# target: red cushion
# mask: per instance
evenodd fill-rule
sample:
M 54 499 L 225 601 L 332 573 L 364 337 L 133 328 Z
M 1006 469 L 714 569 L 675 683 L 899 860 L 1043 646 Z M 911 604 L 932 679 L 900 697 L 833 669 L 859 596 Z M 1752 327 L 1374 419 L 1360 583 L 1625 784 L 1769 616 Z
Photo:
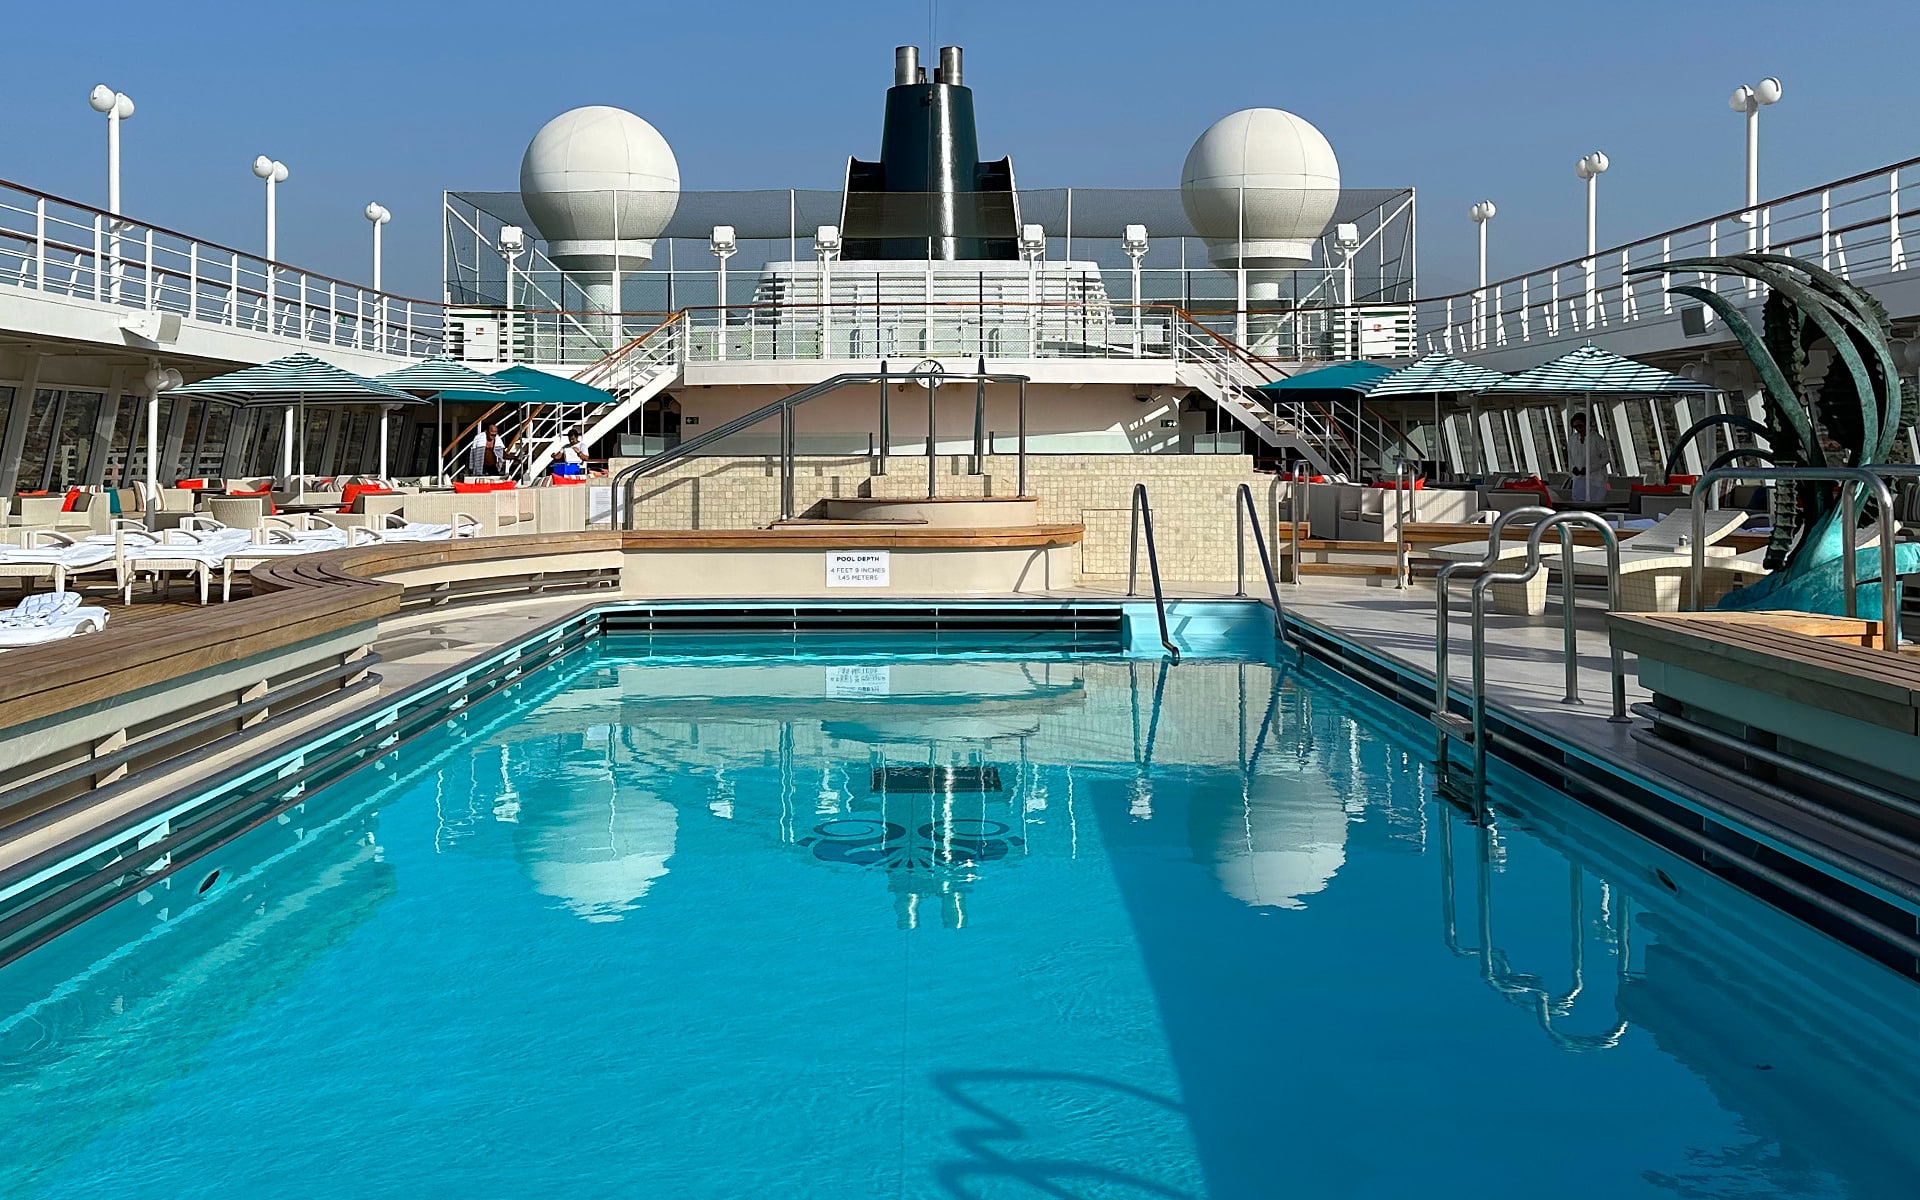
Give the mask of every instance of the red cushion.
M 79 497 L 82 493 L 81 488 L 71 488 L 66 492 L 61 511 L 66 512 L 75 512 Z
M 1698 483 L 1698 476 L 1689 474 L 1670 474 L 1667 479 L 1669 485 L 1691 485 Z
M 269 488 L 256 491 L 246 491 L 230 490 L 225 494 L 230 498 L 268 498 L 267 510 L 269 515 L 277 515 L 277 506 L 271 498 L 272 494 Z
M 1373 487 L 1385 490 L 1398 490 L 1400 485 L 1398 479 L 1374 483 Z M 1408 490 L 1424 490 L 1426 480 L 1422 477 L 1415 477 L 1409 481 Z
M 178 481 L 174 486 L 179 489 L 194 490 L 206 490 L 210 485 L 208 480 L 202 479 L 190 479 Z
M 383 484 L 350 484 L 345 487 L 343 493 L 343 503 L 339 511 L 343 513 L 350 513 L 357 499 L 362 495 L 383 494 L 391 494 L 391 489 Z
M 1678 494 L 1681 489 L 1679 484 L 1673 483 L 1666 484 L 1630 484 L 1630 492 L 1637 494 L 1648 494 L 1667 495 Z
M 456 482 L 452 485 L 455 494 L 475 494 L 515 490 L 517 485 L 511 481 L 501 481 L 497 482 Z

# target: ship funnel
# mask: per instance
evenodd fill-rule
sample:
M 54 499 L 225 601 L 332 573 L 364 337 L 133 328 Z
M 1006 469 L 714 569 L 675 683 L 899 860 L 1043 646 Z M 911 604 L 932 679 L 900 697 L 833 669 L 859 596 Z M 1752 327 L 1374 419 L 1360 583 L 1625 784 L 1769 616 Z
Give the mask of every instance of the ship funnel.
M 961 48 L 957 46 L 948 46 L 939 48 L 939 64 L 936 71 L 935 82 L 950 86 L 962 86 Z
M 895 86 L 907 86 L 917 82 L 919 73 L 918 58 L 918 46 L 900 46 L 895 49 L 895 73 L 894 82 Z

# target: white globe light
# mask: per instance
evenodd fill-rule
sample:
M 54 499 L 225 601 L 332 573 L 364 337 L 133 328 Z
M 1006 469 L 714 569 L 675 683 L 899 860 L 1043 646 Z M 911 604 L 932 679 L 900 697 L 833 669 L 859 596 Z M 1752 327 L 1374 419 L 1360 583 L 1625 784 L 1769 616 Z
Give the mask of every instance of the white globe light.
M 89 105 L 97 112 L 104 114 L 109 112 L 114 108 L 116 92 L 111 88 L 103 84 L 94 86 L 89 97 Z
M 1584 156 L 1576 164 L 1575 172 L 1578 178 L 1585 180 L 1592 178 L 1594 174 L 1590 160 Z
M 590 106 L 567 111 L 549 121 L 530 142 L 523 157 L 520 174 L 521 197 L 537 231 L 547 240 L 549 257 L 564 271 L 604 272 L 641 267 L 652 259 L 654 240 L 663 235 L 680 199 L 680 177 L 676 157 L 664 137 L 649 123 L 631 112 L 608 106 Z
M 1211 125 L 1192 146 L 1182 169 L 1182 205 L 1196 232 L 1206 240 L 1213 265 L 1265 269 L 1313 261 L 1314 245 L 1336 213 L 1340 192 L 1339 162 L 1327 140 L 1312 124 L 1293 114 L 1269 107 L 1237 111 Z
M 263 180 L 270 178 L 273 174 L 273 161 L 264 155 L 259 155 L 252 163 L 252 173 Z
M 1596 151 L 1590 156 L 1593 165 L 1592 169 L 1595 175 L 1604 173 L 1609 169 L 1610 163 L 1607 156 L 1604 152 Z
M 376 224 L 384 224 L 391 220 L 391 213 L 378 203 L 369 203 L 364 211 L 365 218 Z
M 1754 95 L 1760 104 L 1769 105 L 1777 102 L 1783 94 L 1783 89 L 1780 79 L 1769 77 L 1762 80 L 1753 90 Z
M 1729 106 L 1733 111 L 1744 114 L 1750 111 L 1754 105 L 1755 95 L 1753 88 L 1742 85 L 1734 90 L 1729 99 Z

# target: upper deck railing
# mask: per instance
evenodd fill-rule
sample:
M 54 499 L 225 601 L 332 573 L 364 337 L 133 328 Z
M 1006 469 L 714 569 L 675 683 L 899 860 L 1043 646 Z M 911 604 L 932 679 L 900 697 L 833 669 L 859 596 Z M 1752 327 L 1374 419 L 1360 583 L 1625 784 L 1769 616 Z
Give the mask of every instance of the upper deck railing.
M 129 309 L 170 313 L 194 322 L 273 335 L 296 342 L 418 359 L 439 352 L 443 344 L 444 306 L 438 302 L 413 299 L 269 261 L 262 257 L 0 180 L 0 283 L 52 295 L 83 299 Z
M 1666 291 L 1675 284 L 1697 285 L 1737 301 L 1760 294 L 1756 281 L 1657 269 L 1670 261 L 1759 250 L 1796 257 L 1859 283 L 1908 269 L 1905 224 L 1920 216 L 1913 192 L 1920 179 L 1920 158 L 1914 158 L 1667 231 L 1453 295 L 1425 298 L 1417 302 L 1423 350 L 1462 353 L 1594 335 L 1657 320 L 1671 320 L 1691 303 Z M 1701 332 L 1714 325 L 1713 313 L 1701 307 Z

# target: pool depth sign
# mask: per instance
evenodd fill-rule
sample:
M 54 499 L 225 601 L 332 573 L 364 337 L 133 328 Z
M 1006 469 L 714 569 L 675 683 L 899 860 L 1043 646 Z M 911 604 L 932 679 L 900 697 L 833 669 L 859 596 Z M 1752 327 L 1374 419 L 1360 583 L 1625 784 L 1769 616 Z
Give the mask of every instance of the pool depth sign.
M 827 588 L 884 588 L 890 586 L 890 550 L 865 550 L 861 551 L 830 551 L 826 553 L 825 580 Z

